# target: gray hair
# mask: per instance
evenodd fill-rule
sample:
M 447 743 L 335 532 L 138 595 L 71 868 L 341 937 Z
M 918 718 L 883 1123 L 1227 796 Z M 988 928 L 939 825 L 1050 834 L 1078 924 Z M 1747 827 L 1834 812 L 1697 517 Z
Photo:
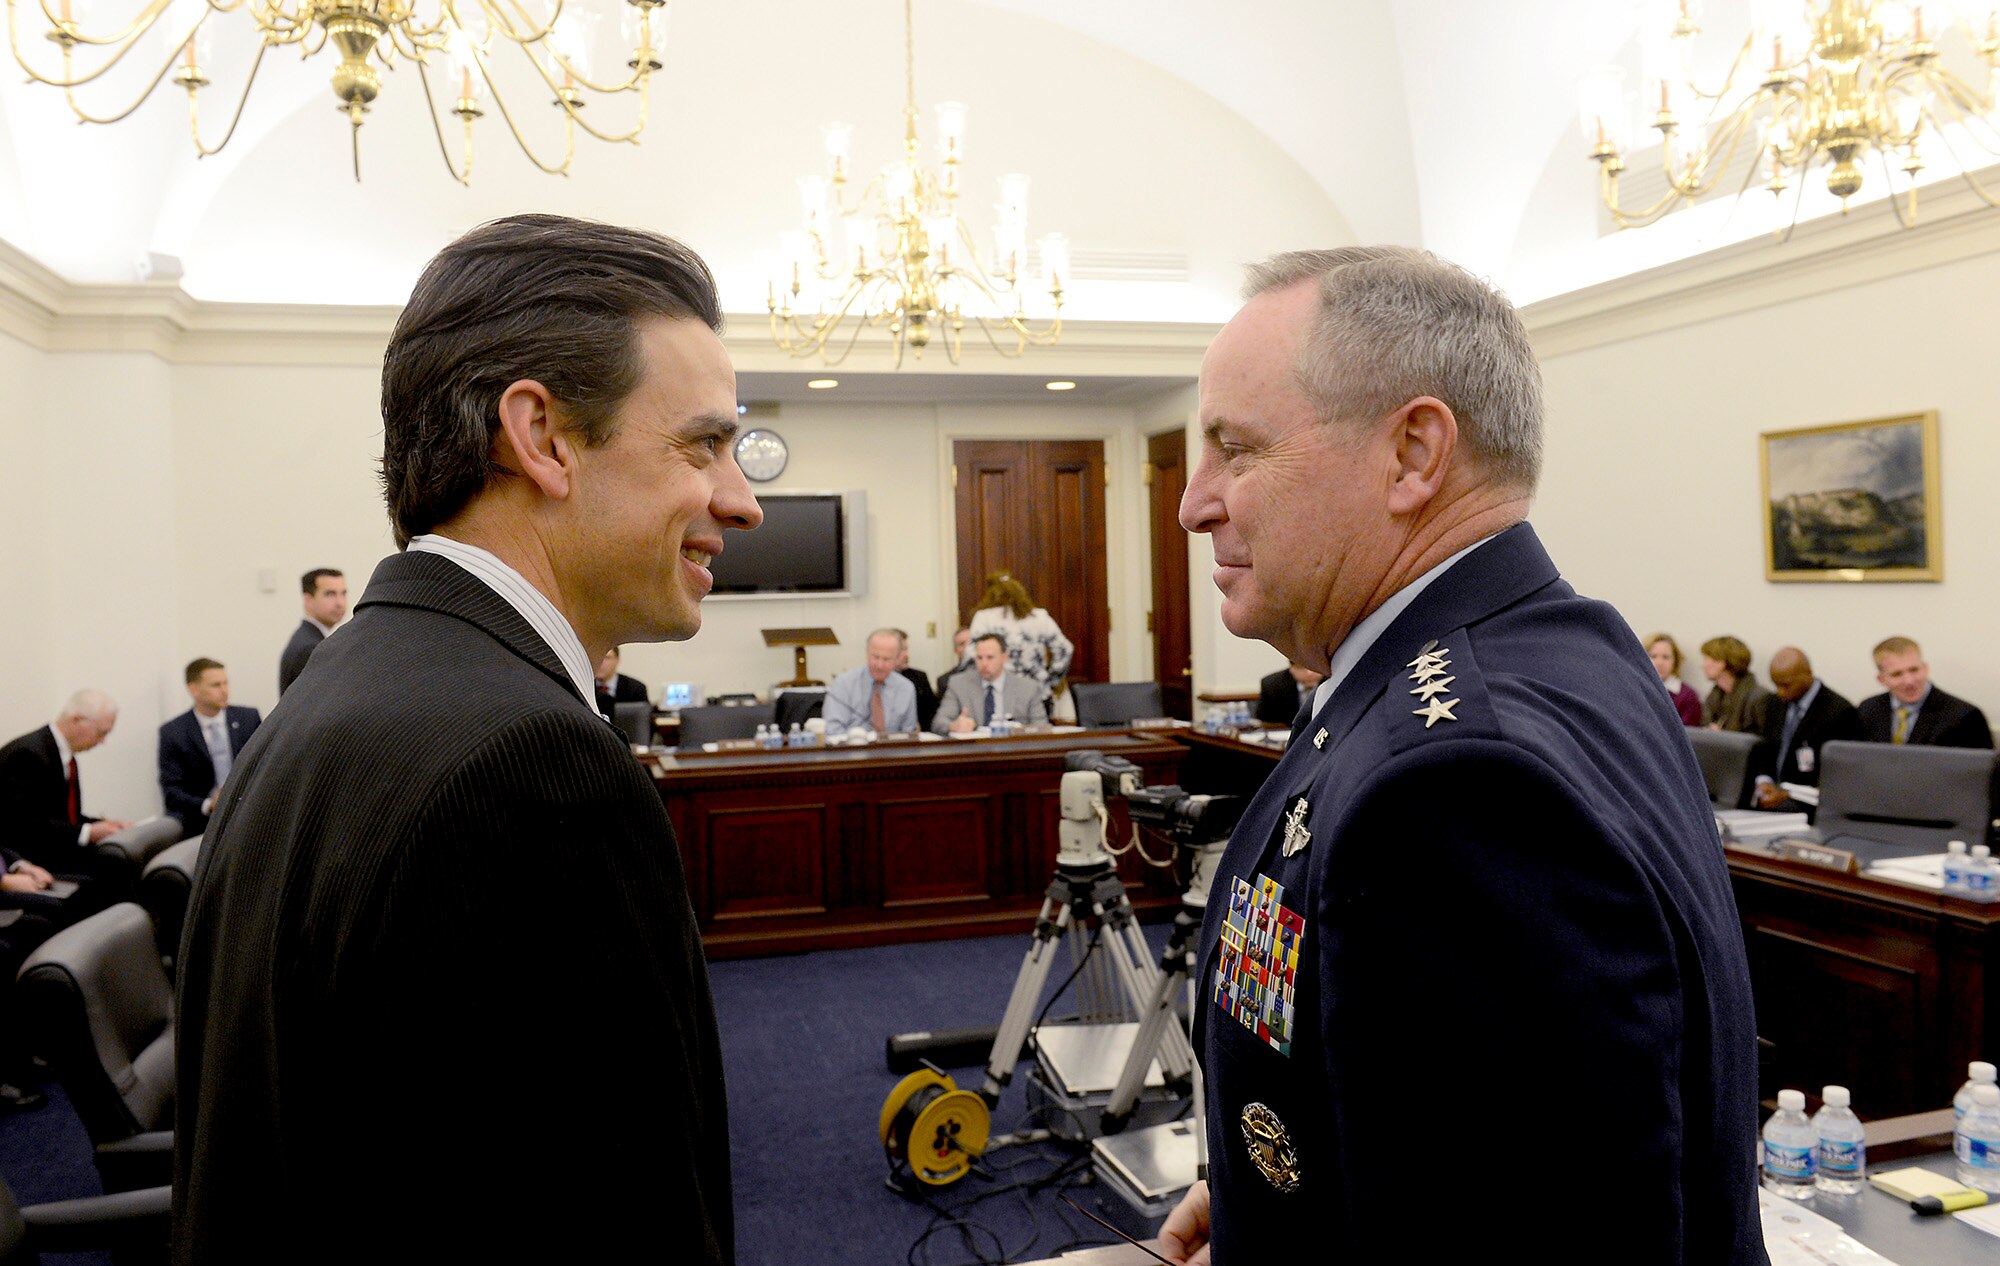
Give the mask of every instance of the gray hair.
M 1450 407 L 1469 454 L 1498 481 L 1531 493 L 1538 481 L 1543 447 L 1543 395 L 1540 370 L 1517 312 L 1500 292 L 1462 268 L 1425 251 L 1397 246 L 1356 246 L 1330 250 L 1285 252 L 1249 268 L 1245 299 L 1310 280 L 1318 283 L 1319 319 L 1304 337 L 1295 370 L 1300 388 L 1325 420 L 1371 421 L 1382 418 L 1416 396 L 1432 396 Z
M 114 699 L 103 691 L 92 688 L 85 688 L 77 691 L 66 701 L 58 715 L 58 719 L 73 718 L 95 720 L 116 716 L 117 706 Z

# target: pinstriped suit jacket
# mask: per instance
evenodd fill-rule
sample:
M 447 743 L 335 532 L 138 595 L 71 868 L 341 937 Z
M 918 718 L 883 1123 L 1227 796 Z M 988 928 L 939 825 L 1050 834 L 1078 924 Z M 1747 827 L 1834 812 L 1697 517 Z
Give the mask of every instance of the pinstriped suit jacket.
M 505 601 L 445 557 L 402 553 L 380 564 L 343 636 L 328 640 L 242 753 L 211 822 L 188 910 L 178 985 L 178 1100 L 174 1259 L 184 1262 L 415 1260 L 637 1260 L 673 1243 L 678 1260 L 727 1263 L 734 1254 L 722 1068 L 705 966 L 674 837 L 658 794 L 621 739 L 576 692 L 554 654 Z

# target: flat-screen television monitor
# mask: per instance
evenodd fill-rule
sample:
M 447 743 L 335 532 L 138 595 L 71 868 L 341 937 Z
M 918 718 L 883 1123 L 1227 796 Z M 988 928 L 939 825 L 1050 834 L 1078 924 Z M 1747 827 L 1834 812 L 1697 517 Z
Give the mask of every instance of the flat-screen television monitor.
M 864 592 L 866 518 L 863 492 L 808 492 L 768 492 L 757 495 L 765 518 L 754 531 L 727 531 L 723 536 L 724 550 L 712 560 L 713 597 L 754 597 L 851 596 Z

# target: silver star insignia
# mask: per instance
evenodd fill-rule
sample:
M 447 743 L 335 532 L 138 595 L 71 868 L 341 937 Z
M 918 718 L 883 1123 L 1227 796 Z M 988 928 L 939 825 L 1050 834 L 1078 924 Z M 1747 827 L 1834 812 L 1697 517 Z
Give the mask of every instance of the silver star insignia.
M 1450 664 L 1441 662 L 1433 664 L 1427 664 L 1420 667 L 1410 674 L 1409 679 L 1420 683 L 1446 674 Z
M 1438 649 L 1437 641 L 1433 639 L 1422 648 L 1417 658 L 1409 662 L 1406 667 L 1414 668 L 1419 666 L 1426 660 L 1440 659 L 1449 654 L 1449 648 Z
M 1432 698 L 1425 707 L 1414 710 L 1413 715 L 1426 717 L 1426 731 L 1441 719 L 1455 722 L 1458 718 L 1451 711 L 1460 701 L 1456 699 L 1442 700 Z
M 1434 698 L 1437 694 L 1445 692 L 1456 679 L 1455 676 L 1447 676 L 1443 678 L 1423 683 L 1408 692 L 1418 696 L 1423 701 L 1428 701 Z

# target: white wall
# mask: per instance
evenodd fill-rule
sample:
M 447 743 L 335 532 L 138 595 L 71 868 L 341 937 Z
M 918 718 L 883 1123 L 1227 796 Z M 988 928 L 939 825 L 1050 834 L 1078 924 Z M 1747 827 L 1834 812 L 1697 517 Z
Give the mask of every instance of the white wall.
M 1565 574 L 1581 591 L 1613 602 L 1642 633 L 1658 626 L 1672 632 L 1692 659 L 1699 642 L 1727 631 L 1752 647 L 1760 680 L 1771 652 L 1788 642 L 1804 648 L 1825 680 L 1852 700 L 1877 691 L 1869 649 L 1887 634 L 1904 634 L 1920 641 L 1938 684 L 2000 716 L 2000 663 L 1991 650 L 2000 601 L 2000 499 L 2000 410 L 1996 410 L 1990 336 L 2000 283 L 2000 254 L 1984 256 L 1545 359 L 1550 424 L 1547 469 L 1533 519 Z M 1776 583 L 1764 580 L 1758 433 L 1931 410 L 1939 414 L 1945 580 L 1941 583 Z M 1689 664 L 1697 689 L 1704 689 L 1697 662 Z
M 52 665 L 55 630 L 49 619 L 52 552 L 55 532 L 50 516 L 51 490 L 46 454 L 52 428 L 44 409 L 47 383 L 46 354 L 0 333 L 0 382 L 7 385 L 7 407 L 0 410 L 0 450 L 8 453 L 14 467 L 5 480 L 5 495 L 0 495 L 0 666 L 0 742 L 49 719 L 61 700 Z

